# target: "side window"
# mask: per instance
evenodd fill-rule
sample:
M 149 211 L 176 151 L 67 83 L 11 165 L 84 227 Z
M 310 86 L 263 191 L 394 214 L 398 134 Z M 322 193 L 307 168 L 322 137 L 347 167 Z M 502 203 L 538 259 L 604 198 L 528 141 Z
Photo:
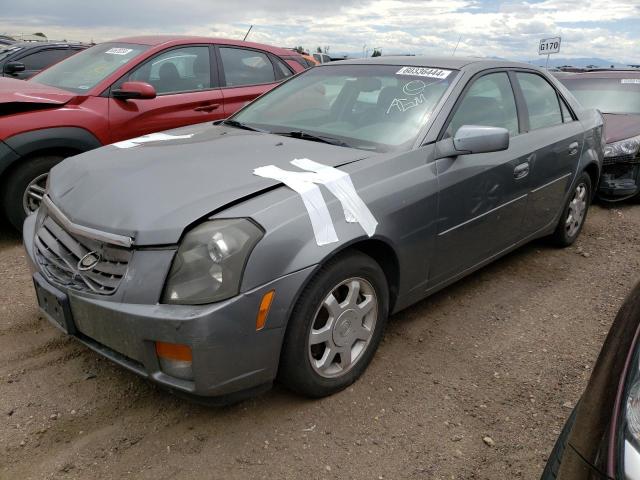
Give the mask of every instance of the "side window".
M 530 130 L 533 130 L 557 125 L 563 123 L 561 110 L 556 91 L 544 78 L 538 75 L 529 73 L 516 73 L 517 77 L 521 87 L 529 113 Z
M 474 125 L 506 128 L 512 137 L 519 133 L 518 115 L 514 95 L 508 75 L 504 72 L 487 74 L 476 80 L 468 90 L 453 117 L 447 131 L 448 136 L 453 136 L 462 125 Z
M 41 70 L 65 58 L 70 55 L 69 50 L 55 49 L 47 49 L 45 50 L 41 50 L 17 60 L 25 65 L 25 70 Z
M 132 72 L 124 81 L 140 81 L 149 83 L 155 87 L 157 94 L 167 94 L 203 90 L 211 88 L 211 77 L 209 47 L 203 46 L 195 46 L 173 49 L 162 53 L 149 60 Z
M 567 123 L 573 121 L 574 121 L 574 119 L 568 107 L 565 102 L 562 98 L 560 98 L 560 102 L 561 108 L 562 113 L 563 123 Z
M 273 58 L 274 63 L 276 68 L 276 71 L 278 79 L 283 79 L 292 76 L 293 74 L 289 68 L 280 60 L 276 58 Z
M 274 69 L 272 64 L 267 55 L 253 50 L 225 47 L 219 49 L 223 67 L 226 86 L 230 87 L 248 85 L 271 83 L 276 81 Z

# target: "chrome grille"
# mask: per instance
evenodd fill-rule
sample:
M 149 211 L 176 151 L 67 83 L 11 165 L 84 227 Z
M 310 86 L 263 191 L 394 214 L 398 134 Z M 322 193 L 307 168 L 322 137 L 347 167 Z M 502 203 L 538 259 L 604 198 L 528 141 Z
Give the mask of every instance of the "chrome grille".
M 50 216 L 46 216 L 35 237 L 35 247 L 36 259 L 46 275 L 55 282 L 66 287 L 81 291 L 105 295 L 111 294 L 115 292 L 127 271 L 132 252 L 128 249 L 111 245 L 85 237 L 68 233 L 63 227 Z M 79 263 L 85 256 L 93 252 L 99 254 L 99 259 L 93 267 L 85 271 L 80 270 Z

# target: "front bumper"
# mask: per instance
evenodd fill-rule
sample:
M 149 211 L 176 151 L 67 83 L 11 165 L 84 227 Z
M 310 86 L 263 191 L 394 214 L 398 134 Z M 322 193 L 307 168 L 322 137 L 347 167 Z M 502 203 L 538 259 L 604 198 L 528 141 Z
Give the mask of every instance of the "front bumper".
M 42 272 L 35 260 L 33 242 L 36 220 L 33 214 L 26 220 L 23 231 L 25 248 L 31 270 L 39 279 L 67 296 L 74 328 L 69 329 L 76 338 L 95 351 L 124 367 L 163 386 L 188 394 L 207 397 L 226 396 L 270 385 L 276 376 L 281 347 L 289 313 L 298 292 L 312 271 L 313 267 L 289 274 L 226 301 L 201 306 L 167 305 L 157 303 L 164 274 L 159 280 L 139 275 L 144 269 L 141 259 L 146 263 L 157 261 L 167 269 L 173 254 L 166 255 L 166 250 L 148 251 L 134 251 L 131 277 L 120 285 L 120 291 L 111 297 L 86 294 L 57 285 Z M 172 377 L 162 371 L 155 350 L 155 341 L 183 344 L 191 346 L 193 358 L 193 380 L 185 380 Z M 256 332 L 256 318 L 263 295 L 271 290 L 276 290 L 265 328 Z M 144 290 L 145 284 L 157 293 L 142 293 L 128 294 L 127 288 Z
M 616 158 L 606 158 L 603 166 L 601 178 L 598 190 L 598 195 L 605 200 L 616 201 L 632 197 L 640 192 L 640 157 L 630 158 L 622 157 Z

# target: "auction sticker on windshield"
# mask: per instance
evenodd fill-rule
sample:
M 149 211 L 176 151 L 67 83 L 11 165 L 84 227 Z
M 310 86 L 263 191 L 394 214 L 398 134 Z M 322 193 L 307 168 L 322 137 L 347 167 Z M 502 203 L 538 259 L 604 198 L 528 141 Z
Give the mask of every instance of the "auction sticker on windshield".
M 621 82 L 623 84 L 640 84 L 640 79 L 622 79 Z
M 417 76 L 440 79 L 444 79 L 448 77 L 452 70 L 448 70 L 433 68 L 418 67 L 414 67 L 404 66 L 395 74 L 400 75 L 406 75 Z
M 126 55 L 134 50 L 131 49 L 125 48 L 115 48 L 115 47 L 106 51 L 105 54 L 120 55 Z

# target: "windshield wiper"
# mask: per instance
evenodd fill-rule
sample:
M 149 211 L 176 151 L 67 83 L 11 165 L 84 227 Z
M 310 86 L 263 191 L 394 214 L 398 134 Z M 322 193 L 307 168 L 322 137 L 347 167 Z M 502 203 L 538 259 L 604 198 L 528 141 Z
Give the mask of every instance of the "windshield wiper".
M 350 147 L 352 146 L 345 142 L 332 137 L 316 135 L 303 131 L 299 130 L 297 131 L 271 132 L 277 135 L 287 136 L 289 137 L 318 142 L 325 143 L 333 145 L 346 147 Z
M 225 120 L 221 122 L 224 125 L 226 125 L 234 127 L 251 131 L 266 133 L 270 133 L 265 130 L 264 130 L 249 126 L 236 120 L 231 119 L 229 120 Z

